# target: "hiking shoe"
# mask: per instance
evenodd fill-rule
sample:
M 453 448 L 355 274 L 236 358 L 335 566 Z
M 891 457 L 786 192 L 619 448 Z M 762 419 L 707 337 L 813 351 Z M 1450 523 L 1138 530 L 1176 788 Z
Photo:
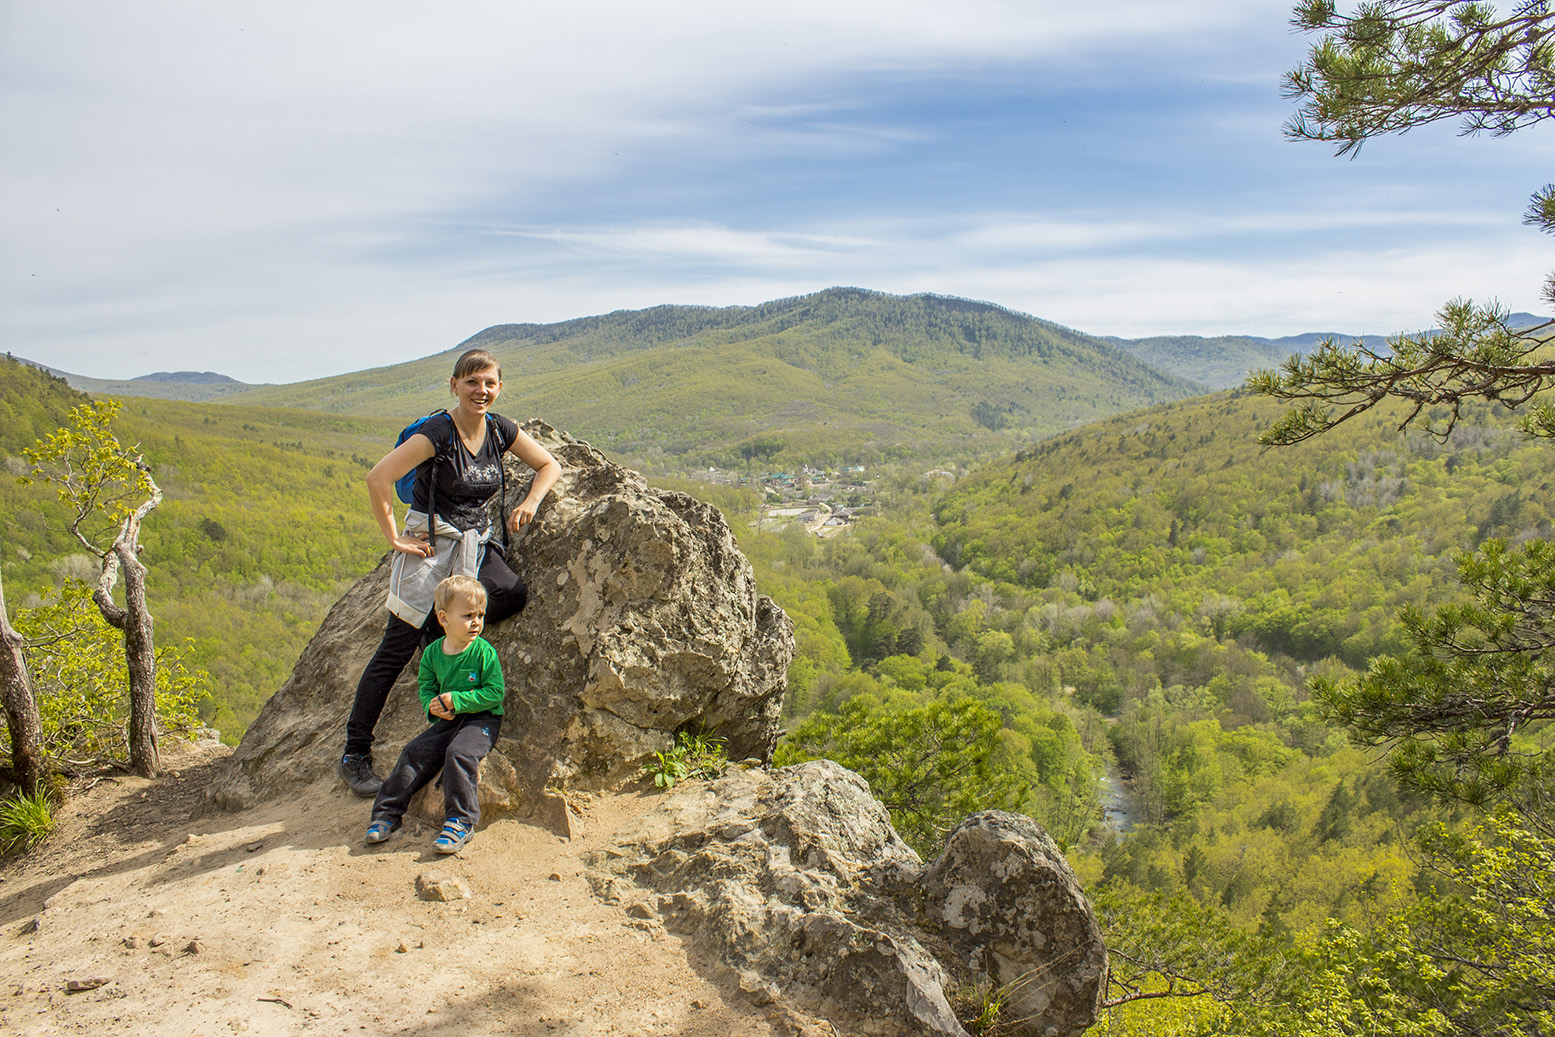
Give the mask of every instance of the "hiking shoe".
M 338 771 L 339 775 L 358 797 L 371 798 L 376 796 L 382 784 L 382 779 L 373 772 L 370 754 L 349 754 L 342 757 Z
M 459 818 L 449 818 L 445 823 L 441 833 L 434 841 L 434 849 L 441 854 L 451 854 L 457 852 L 473 838 L 473 829 Z
M 369 825 L 364 836 L 364 842 L 368 844 L 378 844 L 387 841 L 392 833 L 398 830 L 401 826 L 400 822 L 374 821 Z

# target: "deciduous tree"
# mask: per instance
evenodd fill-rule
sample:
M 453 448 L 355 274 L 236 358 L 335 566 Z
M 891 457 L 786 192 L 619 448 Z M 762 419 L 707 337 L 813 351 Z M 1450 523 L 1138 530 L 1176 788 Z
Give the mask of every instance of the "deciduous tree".
M 146 568 L 139 559 L 139 534 L 146 515 L 160 503 L 163 495 L 142 455 L 122 445 L 110 428 L 119 406 L 112 402 L 93 402 L 71 408 L 70 423 L 22 452 L 33 465 L 32 474 L 58 486 L 58 497 L 70 512 L 69 532 L 101 562 L 93 599 L 104 619 L 122 633 L 130 690 L 129 748 L 131 767 L 146 777 L 155 776 L 159 767 L 155 702 L 156 666 L 152 617 L 146 597 Z M 124 605 L 117 603 L 112 592 L 122 572 L 125 585 Z

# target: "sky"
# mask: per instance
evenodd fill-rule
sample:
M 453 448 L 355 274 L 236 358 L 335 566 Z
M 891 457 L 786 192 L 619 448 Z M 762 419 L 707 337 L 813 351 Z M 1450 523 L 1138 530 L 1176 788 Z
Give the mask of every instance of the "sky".
M 1289 4 L 1262 0 L 766 0 L 331 2 L 0 0 L 0 349 L 74 373 L 113 379 L 171 370 L 213 370 L 250 382 L 286 382 L 392 364 L 446 350 L 493 323 L 543 323 L 658 304 L 749 305 L 841 285 L 978 298 L 1097 335 L 1379 333 L 1426 327 L 1446 300 L 1463 296 L 1535 312 L 1555 243 L 1519 220 L 1531 193 L 1547 181 L 1555 138 L 1542 126 L 1503 139 L 1463 138 L 1448 124 L 1369 142 L 1354 160 L 1281 135 L 1293 107 L 1280 82 L 1312 42 L 1289 27 Z

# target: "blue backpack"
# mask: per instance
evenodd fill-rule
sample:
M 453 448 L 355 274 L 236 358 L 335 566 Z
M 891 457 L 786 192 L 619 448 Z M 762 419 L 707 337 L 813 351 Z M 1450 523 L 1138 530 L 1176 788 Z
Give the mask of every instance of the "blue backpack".
M 408 504 L 414 503 L 414 492 L 417 474 L 422 465 L 417 465 L 395 482 L 397 496 L 401 502 Z M 417 419 L 403 429 L 396 439 L 395 447 L 402 445 L 411 436 L 418 433 L 423 425 L 432 418 L 449 413 L 445 408 Z M 434 455 L 431 461 L 435 467 L 437 455 L 437 445 L 434 441 Z

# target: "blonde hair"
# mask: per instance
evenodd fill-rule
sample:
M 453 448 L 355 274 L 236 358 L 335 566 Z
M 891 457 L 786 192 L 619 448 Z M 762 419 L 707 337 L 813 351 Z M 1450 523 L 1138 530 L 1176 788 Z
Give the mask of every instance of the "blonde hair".
M 492 368 L 497 369 L 499 382 L 502 376 L 501 364 L 494 355 L 485 349 L 471 349 L 462 354 L 457 361 L 452 376 L 452 380 L 456 381 L 476 372 Z
M 488 597 L 486 589 L 477 579 L 461 574 L 455 574 L 444 579 L 435 588 L 433 597 L 434 607 L 437 612 L 446 611 L 455 596 L 466 596 L 479 608 L 484 608 Z

